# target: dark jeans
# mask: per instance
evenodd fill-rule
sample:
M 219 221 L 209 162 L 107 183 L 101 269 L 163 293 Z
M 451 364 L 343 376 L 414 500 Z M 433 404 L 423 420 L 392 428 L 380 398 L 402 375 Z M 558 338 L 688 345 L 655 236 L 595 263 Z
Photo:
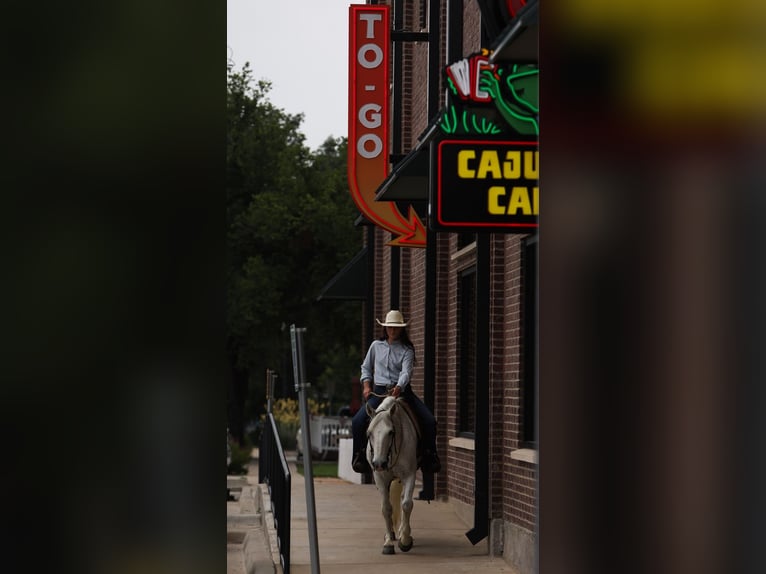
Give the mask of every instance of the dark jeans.
M 408 385 L 399 397 L 405 399 L 419 419 L 422 433 L 422 446 L 426 449 L 436 452 L 436 421 L 433 415 L 426 405 L 416 396 Z M 355 454 L 365 448 L 367 442 L 366 433 L 368 424 L 370 419 L 363 404 L 352 420 L 353 449 Z M 371 394 L 367 403 L 373 408 L 377 408 L 383 399 Z M 386 387 L 382 385 L 374 385 L 373 394 L 385 395 L 387 391 Z

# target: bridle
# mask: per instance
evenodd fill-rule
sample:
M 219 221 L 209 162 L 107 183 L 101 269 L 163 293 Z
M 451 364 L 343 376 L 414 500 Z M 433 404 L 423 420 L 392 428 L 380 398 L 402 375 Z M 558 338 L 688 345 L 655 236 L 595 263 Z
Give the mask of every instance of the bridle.
M 394 419 L 389 410 L 386 410 L 376 414 L 388 413 L 391 421 L 392 429 L 390 433 L 391 439 L 386 459 L 389 461 L 389 471 L 397 463 L 401 450 L 401 446 L 397 447 L 396 442 L 397 437 L 396 426 Z M 370 442 L 370 447 L 374 459 L 374 448 Z M 395 457 L 392 460 L 392 451 Z

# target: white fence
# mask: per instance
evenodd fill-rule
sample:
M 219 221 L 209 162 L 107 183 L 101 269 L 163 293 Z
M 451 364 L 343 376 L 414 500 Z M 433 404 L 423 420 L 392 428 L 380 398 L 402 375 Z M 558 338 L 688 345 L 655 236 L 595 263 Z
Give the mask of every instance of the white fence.
M 331 454 L 337 456 L 339 445 L 339 440 L 345 438 L 351 438 L 351 417 L 329 416 L 311 416 L 310 423 L 310 433 L 311 447 L 313 452 L 323 458 L 327 457 Z M 300 433 L 303 431 L 299 429 L 298 442 L 298 452 L 302 454 L 301 450 L 302 444 Z

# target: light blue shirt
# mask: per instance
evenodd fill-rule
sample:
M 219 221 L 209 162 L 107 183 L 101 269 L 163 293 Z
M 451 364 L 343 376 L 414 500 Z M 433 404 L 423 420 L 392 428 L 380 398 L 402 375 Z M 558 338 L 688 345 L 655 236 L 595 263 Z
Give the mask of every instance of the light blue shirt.
M 387 340 L 375 340 L 371 345 L 361 366 L 361 381 L 373 380 L 375 385 L 384 385 L 389 386 L 395 384 L 404 389 L 410 382 L 414 360 L 414 352 L 412 348 L 405 345 L 398 341 L 389 344 Z

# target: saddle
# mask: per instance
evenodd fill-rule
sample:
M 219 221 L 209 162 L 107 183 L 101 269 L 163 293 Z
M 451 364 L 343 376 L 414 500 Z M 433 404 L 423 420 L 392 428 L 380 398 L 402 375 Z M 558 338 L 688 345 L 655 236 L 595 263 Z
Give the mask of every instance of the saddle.
M 404 398 L 398 398 L 396 402 L 398 406 L 402 408 L 412 422 L 416 431 L 417 443 L 416 451 L 417 465 L 418 468 L 423 468 L 425 473 L 425 467 L 422 465 L 426 462 L 423 460 L 424 454 L 424 447 L 422 444 L 422 433 L 421 424 L 419 419 L 414 412 L 411 407 Z M 436 472 L 440 469 L 440 464 L 438 464 Z

